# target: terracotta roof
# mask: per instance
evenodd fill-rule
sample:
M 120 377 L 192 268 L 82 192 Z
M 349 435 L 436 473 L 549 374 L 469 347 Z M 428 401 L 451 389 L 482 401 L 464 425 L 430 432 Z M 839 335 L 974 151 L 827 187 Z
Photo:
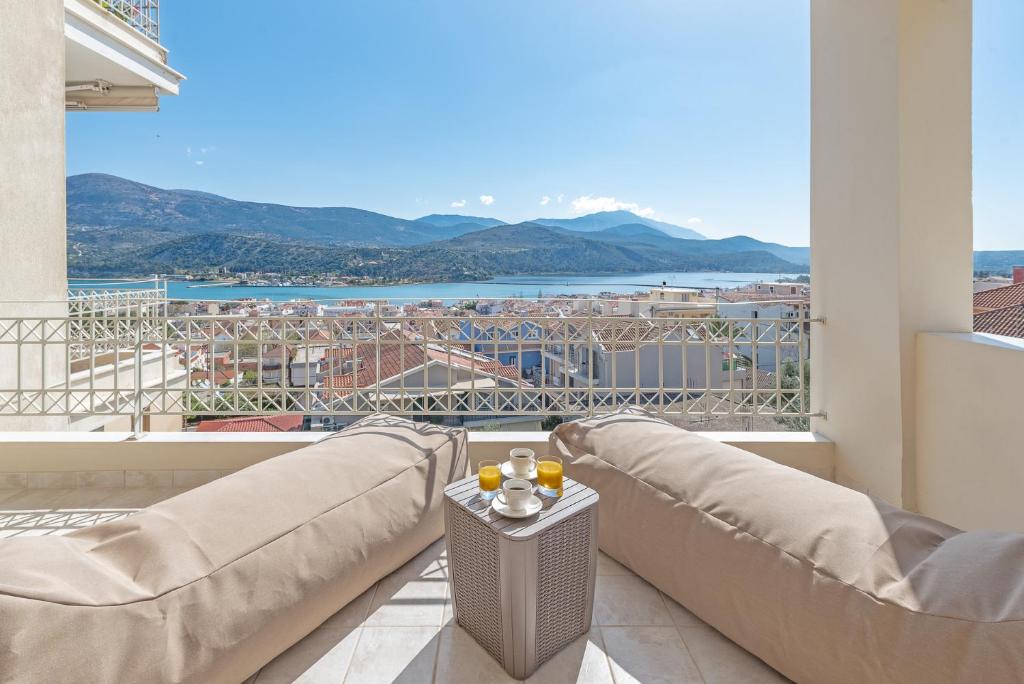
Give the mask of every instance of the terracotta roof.
M 495 360 L 485 360 L 474 357 L 468 357 L 454 353 L 449 356 L 446 350 L 428 348 L 427 352 L 429 357 L 434 360 L 465 368 L 478 370 L 482 372 L 507 378 L 513 380 L 519 380 L 519 375 L 516 367 L 502 364 Z
M 280 416 L 250 417 L 231 418 L 219 420 L 208 420 L 200 422 L 197 428 L 197 432 L 289 432 L 301 430 L 303 423 L 303 415 L 282 415 Z
M 976 293 L 973 298 L 974 310 L 986 310 L 1001 309 L 1016 305 L 1024 305 L 1024 282 L 1018 284 L 995 288 Z
M 608 351 L 633 351 L 640 342 L 657 341 L 658 331 L 650 324 L 637 319 L 594 324 L 593 331 L 596 338 L 603 348 Z
M 974 314 L 974 331 L 979 332 L 1020 338 L 1024 338 L 1024 303 Z
M 796 295 L 778 293 L 774 294 L 738 291 L 729 290 L 725 290 L 715 295 L 708 295 L 730 303 L 755 302 L 783 302 L 789 304 L 801 303 L 809 301 L 807 296 L 802 294 Z
M 519 380 L 518 368 L 502 364 L 495 360 L 454 353 L 449 356 L 447 351 L 413 343 L 403 345 L 393 344 L 382 344 L 380 348 L 380 379 L 384 380 L 419 367 L 432 360 L 514 380 Z M 357 344 L 356 357 L 361 360 L 357 371 L 341 372 L 339 363 L 334 363 L 332 373 L 323 381 L 326 386 L 334 388 L 352 388 L 354 378 L 357 388 L 373 387 L 377 381 L 377 353 L 374 343 Z M 353 348 L 332 349 L 331 357 L 340 362 L 352 359 Z
M 235 370 L 215 370 L 213 374 L 213 381 L 214 385 L 219 386 L 231 381 L 235 378 Z M 191 381 L 208 381 L 211 375 L 209 371 L 203 370 L 193 370 L 190 376 Z

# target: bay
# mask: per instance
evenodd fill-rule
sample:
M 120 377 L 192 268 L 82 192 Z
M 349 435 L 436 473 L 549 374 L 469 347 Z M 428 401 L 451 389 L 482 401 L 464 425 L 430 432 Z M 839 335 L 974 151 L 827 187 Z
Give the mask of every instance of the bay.
M 168 281 L 168 297 L 173 300 L 228 301 L 255 299 L 276 301 L 309 300 L 328 302 L 353 299 L 372 300 L 386 300 L 394 304 L 415 303 L 430 299 L 440 299 L 446 304 L 469 299 L 535 298 L 562 295 L 596 295 L 607 292 L 627 294 L 660 286 L 664 283 L 671 287 L 708 288 L 730 289 L 756 282 L 778 280 L 778 273 L 669 272 L 577 276 L 506 276 L 478 282 L 447 282 L 378 286 L 315 287 L 293 286 L 235 286 L 222 284 Z M 112 280 L 101 281 L 70 279 L 70 288 L 87 287 L 91 288 L 140 286 Z

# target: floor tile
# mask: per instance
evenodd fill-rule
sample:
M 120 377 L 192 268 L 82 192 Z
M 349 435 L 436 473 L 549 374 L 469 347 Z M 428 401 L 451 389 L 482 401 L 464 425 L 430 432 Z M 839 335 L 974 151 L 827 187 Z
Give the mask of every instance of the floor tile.
M 427 576 L 407 575 L 400 570 L 380 581 L 371 602 L 369 613 L 364 624 L 368 626 L 429 626 L 440 627 L 444 616 L 448 585 L 445 577 L 429 571 Z
M 475 684 L 504 684 L 518 681 L 505 672 L 502 666 L 461 627 L 455 625 L 445 627 L 442 631 L 435 680 L 438 684 L 460 684 L 471 681 Z
M 595 627 L 587 634 L 582 636 L 553 657 L 526 680 L 530 684 L 609 684 L 613 681 L 609 660 L 606 655 L 600 628 Z
M 675 627 L 610 627 L 600 629 L 609 660 L 615 684 L 685 684 L 689 682 L 699 683 L 703 680 Z
M 324 628 L 336 628 L 357 627 L 362 625 L 368 613 L 377 585 L 375 584 L 330 617 L 320 626 Z
M 634 573 L 626 567 L 603 552 L 598 552 L 597 575 L 633 575 Z
M 639 577 L 629 576 L 598 576 L 596 582 L 594 616 L 594 623 L 598 625 L 624 625 L 670 626 L 674 624 L 659 591 Z
M 172 487 L 126 487 L 114 492 L 102 501 L 100 505 L 115 508 L 119 507 L 141 509 L 177 495 L 188 490 Z
M 41 510 L 54 508 L 59 500 L 77 490 L 71 489 L 34 489 L 30 488 L 18 491 L 15 495 L 5 498 L 0 506 L 4 510 Z
M 432 680 L 440 639 L 440 627 L 365 627 L 360 630 L 360 636 L 345 680 L 346 684 L 371 684 L 396 682 L 410 684 L 422 684 Z
M 709 626 L 678 628 L 681 636 L 707 684 L 730 684 L 735 682 L 758 683 L 769 683 L 785 682 L 789 681 L 758 659 Z
M 673 622 L 676 626 L 685 627 L 696 626 L 701 627 L 706 626 L 704 622 L 690 611 L 662 592 L 661 595 L 665 603 Z
M 321 626 L 265 666 L 259 673 L 255 680 L 255 684 L 288 684 L 292 682 L 299 682 L 309 684 L 334 684 L 343 680 L 351 662 L 360 634 L 360 629 L 351 627 L 340 629 Z
M 394 573 L 409 576 L 415 576 L 437 578 L 447 578 L 447 562 L 443 538 L 436 541 L 414 557 Z

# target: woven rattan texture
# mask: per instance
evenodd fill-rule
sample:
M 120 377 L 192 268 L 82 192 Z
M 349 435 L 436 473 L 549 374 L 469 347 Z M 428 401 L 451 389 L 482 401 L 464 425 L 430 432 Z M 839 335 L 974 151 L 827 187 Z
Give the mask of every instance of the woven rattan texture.
M 588 604 L 588 591 L 591 559 L 590 544 L 592 509 L 588 509 L 542 533 L 538 539 L 538 570 L 536 654 L 538 666 L 588 629 L 584 622 Z
M 460 578 L 454 584 L 459 624 L 465 629 L 498 661 L 504 663 L 502 634 L 498 536 L 485 523 L 456 503 L 449 499 L 449 533 L 453 559 L 452 565 L 457 569 Z

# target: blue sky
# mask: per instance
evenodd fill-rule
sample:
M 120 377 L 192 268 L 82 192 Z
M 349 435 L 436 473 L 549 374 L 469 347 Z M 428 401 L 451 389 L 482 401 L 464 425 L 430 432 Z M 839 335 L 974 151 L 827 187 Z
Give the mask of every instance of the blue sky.
M 290 4 L 253 0 L 244 4 L 169 0 L 161 6 L 163 43 L 171 49 L 171 64 L 188 76 L 179 98 L 164 97 L 160 114 L 69 114 L 68 119 L 68 173 L 108 172 L 162 187 L 194 188 L 246 200 L 317 206 L 354 206 L 408 218 L 436 212 L 485 215 L 513 221 L 623 207 L 696 229 L 711 237 L 743 234 L 794 245 L 808 242 L 809 13 L 807 0 L 519 0 L 511 2 L 389 0 Z M 975 3 L 975 241 L 977 248 L 1023 249 L 1024 108 L 1024 4 L 1018 0 L 981 0 Z

